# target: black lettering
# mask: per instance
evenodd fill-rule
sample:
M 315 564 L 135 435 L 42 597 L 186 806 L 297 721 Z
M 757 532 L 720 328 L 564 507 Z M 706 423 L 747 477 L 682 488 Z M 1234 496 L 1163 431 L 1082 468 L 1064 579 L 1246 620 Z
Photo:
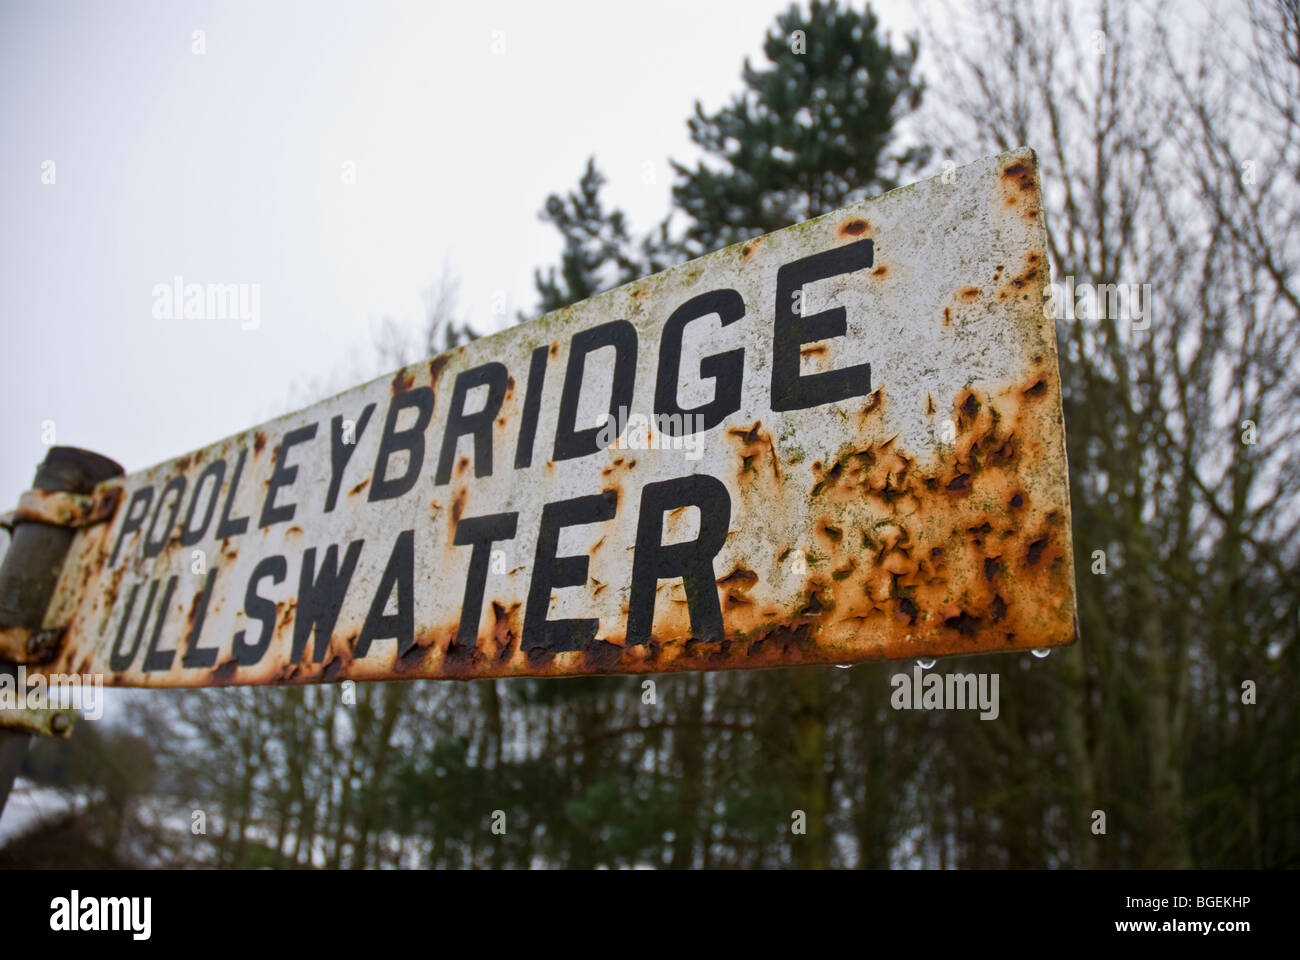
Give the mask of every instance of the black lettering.
M 396 639 L 399 657 L 404 656 L 414 645 L 413 583 L 414 579 L 414 530 L 405 530 L 398 536 L 354 650 L 354 656 L 358 659 L 366 657 L 373 639 Z M 384 613 L 395 587 L 397 591 L 397 612 L 388 616 Z
M 598 438 L 603 427 L 598 426 L 579 430 L 576 426 L 581 389 L 587 355 L 602 347 L 613 346 L 616 352 L 608 411 L 612 418 L 618 419 L 620 410 L 630 410 L 634 394 L 637 350 L 637 335 L 632 323 L 624 320 L 614 320 L 576 334 L 572 337 L 560 403 L 553 458 L 557 461 L 590 455 L 602 449 Z
M 871 267 L 873 262 L 873 240 L 866 239 L 804 258 L 779 267 L 777 278 L 771 384 L 771 409 L 778 412 L 808 408 L 870 393 L 870 363 L 804 376 L 800 374 L 801 348 L 806 343 L 842 337 L 847 333 L 847 316 L 844 307 L 836 307 L 808 317 L 802 306 L 804 284 Z M 799 294 L 800 306 L 796 309 L 795 294 Z
M 726 539 L 731 519 L 731 501 L 725 485 L 712 476 L 697 474 L 676 479 L 646 484 L 642 493 L 633 563 L 627 630 L 627 645 L 645 644 L 652 636 L 656 586 L 660 580 L 681 577 L 686 595 L 693 638 L 714 641 L 722 638 L 723 626 L 713 561 Z M 700 516 L 700 530 L 696 539 L 667 545 L 662 543 L 664 514 L 684 506 L 696 506 Z
M 141 585 L 140 583 L 133 584 L 127 600 L 126 608 L 120 621 L 119 628 L 110 657 L 110 670 L 115 673 L 128 669 L 134 659 L 142 639 L 148 615 L 157 587 L 157 581 L 150 581 L 150 588 L 142 618 L 129 651 L 123 651 L 122 646 Z
M 454 538 L 455 545 L 472 545 L 466 585 L 455 645 L 459 651 L 469 651 L 475 647 L 479 627 L 492 544 L 496 542 L 513 539 L 516 533 L 518 512 L 511 512 L 471 518 L 463 518 L 457 526 Z
M 417 481 L 423 461 L 425 449 L 424 432 L 428 425 L 434 408 L 434 393 L 430 387 L 418 387 L 395 396 L 390 403 L 376 461 L 368 496 L 370 502 L 389 500 L 402 495 L 409 491 Z M 394 453 L 403 450 L 408 452 L 406 472 L 398 478 L 389 479 L 386 475 L 389 460 Z M 409 428 L 400 432 L 396 430 L 397 417 L 403 409 L 416 406 L 417 414 L 415 423 Z
M 216 663 L 218 648 L 200 647 L 199 642 L 216 577 L 217 570 L 213 568 L 208 571 L 202 591 L 195 600 L 193 623 L 186 641 L 186 653 L 182 660 L 182 665 L 187 668 L 210 668 Z
M 181 502 L 186 486 L 186 479 L 183 474 L 172 478 L 163 489 L 158 499 L 153 518 L 145 535 L 142 555 L 146 558 L 151 558 L 161 553 L 169 538 L 178 518 Z M 171 512 L 160 536 L 155 541 L 154 536 L 169 492 L 175 491 Z
M 124 518 L 123 524 L 110 558 L 110 566 L 114 565 L 123 542 L 128 535 L 140 529 L 147 514 L 153 497 L 153 486 L 146 486 L 138 489 L 133 493 Z
M 244 612 L 249 620 L 258 620 L 261 624 L 260 636 L 256 644 L 246 642 L 246 630 L 240 630 L 234 635 L 232 647 L 233 656 L 238 666 L 251 666 L 259 662 L 266 653 L 273 635 L 277 611 L 276 603 L 257 594 L 257 588 L 261 581 L 270 578 L 273 584 L 280 584 L 287 575 L 287 562 L 283 555 L 273 555 L 264 558 L 255 566 L 247 585 L 244 603 Z
M 507 386 L 508 370 L 503 364 L 493 361 L 458 374 L 455 381 L 451 409 L 448 414 L 435 481 L 436 486 L 449 483 L 459 438 L 466 435 L 473 435 L 475 476 L 479 478 L 492 475 L 492 426 L 503 402 Z M 470 390 L 481 385 L 487 385 L 488 393 L 484 406 L 480 411 L 470 414 L 464 412 L 467 396 Z
M 529 468 L 532 461 L 534 443 L 540 408 L 547 363 L 548 347 L 544 345 L 532 350 L 525 399 L 521 416 L 515 459 L 515 469 Z
M 175 648 L 163 650 L 159 650 L 160 639 L 167 612 L 180 577 L 174 575 L 169 579 L 159 606 L 154 628 L 146 653 L 142 668 L 144 672 L 164 671 L 170 669 L 176 653 Z
M 181 543 L 185 546 L 191 546 L 202 540 L 213 517 L 220 495 L 226 465 L 224 459 L 217 459 L 206 466 L 197 479 L 189 508 L 182 528 Z M 209 477 L 213 478 L 212 493 L 200 527 L 194 529 L 193 521 L 205 484 Z
M 553 588 L 582 585 L 587 581 L 589 562 L 588 556 L 556 557 L 560 529 L 566 527 L 610 520 L 616 515 L 617 495 L 613 489 L 602 493 L 547 504 L 543 507 L 525 616 L 523 644 L 526 651 L 539 648 L 555 652 L 578 650 L 593 639 L 599 626 L 598 619 L 549 620 L 548 616 Z
M 678 405 L 682 338 L 685 327 L 694 320 L 717 313 L 724 328 L 744 316 L 745 310 L 742 298 L 734 289 L 722 289 L 698 295 L 677 308 L 665 323 L 661 336 L 655 398 L 655 414 L 667 414 L 669 418 L 660 422 L 660 429 L 673 437 L 695 432 L 687 426 L 686 417 L 702 417 L 702 430 L 710 429 L 740 408 L 744 360 L 744 351 L 740 348 L 702 358 L 699 365 L 700 379 L 714 379 L 713 400 L 686 411 Z
M 315 628 L 315 642 L 309 663 L 323 660 L 343 603 L 345 594 L 356 567 L 364 541 L 360 539 L 348 544 L 341 570 L 338 565 L 338 546 L 332 543 L 327 549 L 318 574 L 314 572 L 316 552 L 315 547 L 306 549 L 303 558 L 294 626 L 291 662 L 298 664 L 306 648 L 308 640 Z
M 263 529 L 273 524 L 292 520 L 296 511 L 296 504 L 289 504 L 277 507 L 274 502 L 279 488 L 292 485 L 298 473 L 298 465 L 286 466 L 289 449 L 293 446 L 313 439 L 317 432 L 318 424 L 313 423 L 285 433 L 276 455 L 273 471 L 267 487 L 258 529 Z
M 217 540 L 223 540 L 229 537 L 242 534 L 247 530 L 249 518 L 245 516 L 232 519 L 230 515 L 237 493 L 248 451 L 245 449 L 240 452 L 232 478 L 231 484 L 224 504 L 220 521 L 215 536 Z
M 345 467 L 352 457 L 376 405 L 372 402 L 364 408 L 360 417 L 356 422 L 352 442 L 344 442 L 342 415 L 336 415 L 331 422 L 331 477 L 324 508 L 325 513 L 332 512 L 336 505 Z

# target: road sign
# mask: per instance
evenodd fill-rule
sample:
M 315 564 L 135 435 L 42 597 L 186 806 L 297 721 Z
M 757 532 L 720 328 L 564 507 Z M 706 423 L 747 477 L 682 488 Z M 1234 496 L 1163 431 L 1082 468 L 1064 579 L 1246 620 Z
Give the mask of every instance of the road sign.
M 701 258 L 420 363 L 125 479 L 110 520 L 78 531 L 44 623 L 67 631 L 48 673 L 102 673 L 109 684 L 149 686 L 291 683 L 320 680 L 596 674 L 781 666 L 1049 647 L 1074 639 L 1074 590 L 1065 447 L 1037 165 L 1032 152 L 1020 149 Z

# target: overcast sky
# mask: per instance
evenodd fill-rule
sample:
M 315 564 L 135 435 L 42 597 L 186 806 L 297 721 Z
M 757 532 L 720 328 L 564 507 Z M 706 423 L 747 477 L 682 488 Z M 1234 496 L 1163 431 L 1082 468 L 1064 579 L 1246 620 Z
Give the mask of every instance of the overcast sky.
M 460 280 L 462 311 L 480 332 L 503 326 L 492 305 L 504 293 L 507 319 L 535 305 L 531 271 L 557 259 L 558 236 L 536 216 L 548 192 L 572 187 L 592 152 L 610 177 L 609 199 L 627 210 L 635 227 L 648 228 L 668 209 L 668 157 L 691 157 L 685 122 L 697 96 L 712 108 L 738 90 L 742 59 L 759 54 L 763 33 L 786 3 L 769 0 L 658 0 L 654 3 L 498 2 L 10 2 L 0 3 L 0 270 L 4 307 L 1 509 L 9 509 L 29 485 L 48 438 L 110 455 L 132 471 L 202 446 L 299 405 L 306 383 L 346 385 L 346 372 L 364 366 L 382 315 L 418 327 L 423 293 L 445 262 Z M 155 318 L 154 287 L 183 282 L 259 284 L 260 326 L 246 331 L 238 320 Z M 886 8 L 885 23 L 905 28 Z

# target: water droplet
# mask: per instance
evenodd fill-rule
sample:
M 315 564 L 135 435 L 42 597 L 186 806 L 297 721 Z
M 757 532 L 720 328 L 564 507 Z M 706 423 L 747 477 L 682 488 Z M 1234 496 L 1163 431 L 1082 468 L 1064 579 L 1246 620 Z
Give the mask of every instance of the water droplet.
M 916 661 L 917 666 L 924 670 L 932 668 L 935 664 L 935 659 L 931 658 L 921 658 Z
M 855 664 L 835 664 L 836 667 L 840 669 L 851 669 Z
M 1042 659 L 1048 657 L 1051 652 L 1050 648 L 1036 648 L 1031 651 L 1036 658 Z

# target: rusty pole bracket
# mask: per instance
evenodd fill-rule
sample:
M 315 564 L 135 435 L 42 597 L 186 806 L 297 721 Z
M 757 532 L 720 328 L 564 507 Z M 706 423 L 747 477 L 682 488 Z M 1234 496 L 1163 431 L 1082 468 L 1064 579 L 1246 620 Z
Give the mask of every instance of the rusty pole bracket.
M 22 735 L 30 734 L 65 739 L 70 737 L 78 716 L 78 711 L 74 708 L 31 708 L 22 707 L 11 709 L 0 709 L 0 730 L 6 730 Z
M 122 494 L 121 477 L 113 477 L 97 485 L 91 494 L 82 494 L 66 491 L 33 489 L 22 493 L 16 509 L 0 516 L 0 527 L 13 532 L 17 524 L 34 522 L 56 527 L 78 529 L 107 521 L 113 516 Z M 20 626 L 0 626 L 0 660 L 18 664 L 44 663 L 53 660 L 58 654 L 67 626 L 42 629 L 32 629 Z
M 0 683 L 11 682 L 25 704 L 26 692 L 17 682 L 22 668 L 14 665 L 36 655 L 47 655 L 51 641 L 56 651 L 63 630 L 44 631 L 44 617 L 77 527 L 108 519 L 120 496 L 120 487 L 103 483 L 125 473 L 119 464 L 98 454 L 72 447 L 51 447 L 36 473 L 31 494 L 20 498 L 20 506 L 2 521 L 12 534 L 0 566 L 0 662 Z M 71 734 L 72 720 L 67 710 L 31 710 L 24 708 L 0 711 L 0 816 L 34 731 L 62 737 Z
M 36 630 L 16 627 L 0 627 L 0 660 L 16 664 L 36 664 L 49 662 L 56 657 L 61 647 L 63 637 L 67 631 L 67 626 Z
M 0 527 L 13 531 L 16 525 L 23 522 L 37 522 L 59 527 L 79 528 L 104 522 L 111 518 L 122 495 L 121 478 L 113 478 L 98 485 L 92 494 L 81 494 L 64 491 L 29 490 L 21 494 L 17 508 L 0 516 Z

